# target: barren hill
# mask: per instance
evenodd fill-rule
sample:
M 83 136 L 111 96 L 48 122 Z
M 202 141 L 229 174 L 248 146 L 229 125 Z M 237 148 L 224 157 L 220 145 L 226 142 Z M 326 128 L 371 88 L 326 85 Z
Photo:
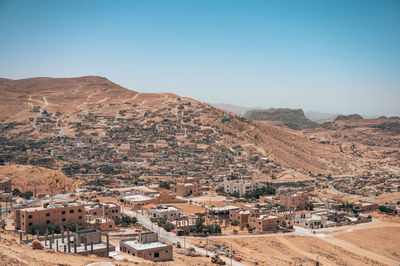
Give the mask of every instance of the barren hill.
M 77 183 L 60 171 L 58 171 L 41 167 L 25 165 L 19 165 L 11 164 L 13 165 L 0 166 L 0 176 L 10 178 L 12 181 L 13 187 L 19 189 L 23 192 L 28 191 L 34 192 L 36 188 L 37 194 L 58 193 L 64 192 L 68 193 L 73 192 L 76 187 L 77 187 Z
M 302 109 L 275 108 L 263 110 L 251 110 L 246 112 L 244 116 L 254 120 L 265 121 L 265 120 L 270 121 L 277 121 L 282 122 L 286 126 L 292 129 L 298 130 L 302 129 L 315 128 L 318 124 L 305 117 L 304 113 Z
M 88 110 L 95 108 L 99 105 L 107 103 L 109 105 L 114 103 L 116 104 L 134 97 L 138 93 L 119 86 L 102 77 L 90 76 L 85 77 L 73 78 L 35 78 L 16 80 L 4 79 L 0 79 L 0 90 L 1 94 L 0 101 L 0 120 L 15 121 L 19 121 L 33 116 L 33 113 L 38 113 L 42 108 L 48 112 L 61 112 L 66 115 L 70 115 L 83 110 Z
M 288 169 L 307 174 L 343 173 L 351 170 L 349 166 L 360 159 L 355 156 L 346 156 L 340 153 L 340 148 L 336 145 L 324 144 L 307 137 L 302 133 L 252 120 L 215 108 L 205 103 L 168 93 L 139 93 L 126 89 L 100 77 L 81 77 L 83 78 L 61 79 L 42 78 L 19 80 L 0 80 L 0 92 L 1 114 L 0 135 L 1 153 L 5 163 L 31 164 L 56 169 L 60 168 L 70 177 L 94 174 L 128 177 L 137 177 L 145 175 L 164 176 L 172 176 L 176 175 L 205 177 L 215 175 L 246 175 L 268 180 L 273 175 Z

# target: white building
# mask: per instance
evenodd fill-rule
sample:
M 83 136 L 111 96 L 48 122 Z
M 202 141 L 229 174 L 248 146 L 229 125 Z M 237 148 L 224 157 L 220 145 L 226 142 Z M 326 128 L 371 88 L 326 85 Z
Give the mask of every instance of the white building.
M 312 212 L 304 210 L 302 211 L 294 212 L 292 215 L 292 220 L 287 224 L 292 225 L 297 225 L 308 228 L 315 228 L 313 229 L 326 228 L 327 226 L 327 222 L 328 218 L 326 216 L 310 213 Z
M 158 205 L 157 207 L 148 209 L 148 214 L 150 218 L 157 218 L 155 219 L 166 218 L 167 220 L 168 221 L 174 221 L 178 219 L 183 217 L 183 213 L 181 209 L 175 207 L 169 206 L 164 206 Z
M 240 197 L 244 196 L 244 195 L 252 192 L 261 186 L 257 183 L 258 182 L 239 180 L 230 180 L 232 181 L 225 180 L 224 185 L 224 192 L 230 194 L 238 193 Z

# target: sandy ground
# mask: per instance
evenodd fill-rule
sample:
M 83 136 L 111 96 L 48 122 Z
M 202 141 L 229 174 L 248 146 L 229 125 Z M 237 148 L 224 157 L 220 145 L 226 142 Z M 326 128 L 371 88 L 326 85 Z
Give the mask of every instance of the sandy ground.
M 253 265 L 254 261 L 261 265 L 315 265 L 315 261 L 319 261 L 321 265 L 399 265 L 400 259 L 400 224 L 396 223 L 383 222 L 368 226 L 353 230 L 353 229 L 326 234 L 322 233 L 310 236 L 272 236 L 248 238 L 225 238 L 209 240 L 209 246 L 222 245 L 231 246 L 237 256 L 241 257 L 246 265 Z M 195 244 L 205 240 L 190 240 L 194 244 Z
M 182 209 L 184 215 L 187 215 L 195 213 L 205 213 L 206 211 L 206 209 L 200 206 L 187 204 L 168 204 L 168 205 L 176 207 Z
M 0 232 L 0 265 L 5 265 L 44 266 L 48 266 L 52 265 L 65 266 L 69 265 L 74 266 L 81 266 L 96 262 L 110 262 L 117 266 L 140 265 L 166 265 L 170 266 L 191 265 L 206 265 L 210 262 L 210 258 L 203 257 L 189 257 L 185 255 L 177 254 L 174 246 L 174 261 L 155 263 L 134 256 L 123 253 L 118 256 L 120 260 L 105 258 L 101 258 L 93 255 L 87 256 L 82 256 L 46 250 L 32 250 L 31 246 L 27 245 L 18 244 L 17 235 Z M 110 241 L 114 244 L 118 243 L 115 241 Z
M 209 247 L 225 244 L 227 252 L 231 247 L 235 252 L 235 256 L 241 257 L 244 264 L 253 266 L 255 261 L 260 265 L 315 265 L 316 260 L 322 265 L 398 265 L 400 261 L 400 223 L 384 221 L 361 227 L 347 228 L 334 232 L 321 232 L 314 235 L 305 236 L 295 235 L 268 235 L 261 237 L 226 238 L 214 239 L 186 239 L 187 243 L 195 244 L 200 243 Z M 155 263 L 122 253 L 119 257 L 120 260 L 101 258 L 94 256 L 80 256 L 45 250 L 32 250 L 30 246 L 17 244 L 17 235 L 0 233 L 0 265 L 86 265 L 90 263 L 102 261 L 111 262 L 115 265 L 155 265 Z M 202 257 L 191 257 L 175 253 L 178 249 L 174 246 L 174 261 L 160 263 L 156 265 L 210 265 L 210 258 Z M 116 240 L 112 240 L 114 244 L 118 245 Z

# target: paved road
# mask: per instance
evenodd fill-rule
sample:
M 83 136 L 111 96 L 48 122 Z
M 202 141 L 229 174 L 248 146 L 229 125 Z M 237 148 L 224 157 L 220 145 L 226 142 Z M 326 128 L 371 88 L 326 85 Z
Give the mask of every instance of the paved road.
M 138 222 L 148 229 L 152 230 L 157 233 L 158 233 L 160 239 L 163 239 L 176 244 L 179 241 L 183 245 L 185 241 L 185 238 L 176 236 L 175 234 L 170 232 L 166 232 L 164 229 L 159 227 L 151 222 L 148 217 L 146 217 L 138 212 L 134 211 L 127 210 L 126 208 L 122 208 L 122 213 L 128 216 L 135 217 L 137 218 Z M 208 255 L 212 256 L 216 255 L 214 253 L 187 243 L 185 243 L 185 247 L 188 248 L 194 248 L 196 252 L 198 252 L 204 255 L 208 254 Z M 231 259 L 226 257 L 221 256 L 219 257 L 229 265 L 231 263 Z M 242 263 L 232 260 L 232 265 L 239 266 L 245 266 Z

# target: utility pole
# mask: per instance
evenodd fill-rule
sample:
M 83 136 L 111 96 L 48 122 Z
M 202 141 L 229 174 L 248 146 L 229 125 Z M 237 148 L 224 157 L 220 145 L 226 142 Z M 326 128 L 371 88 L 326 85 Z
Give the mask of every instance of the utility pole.
M 230 254 L 231 262 L 231 266 L 232 266 L 233 250 L 232 252 L 232 242 L 231 245 L 231 249 Z
M 205 246 L 206 252 L 206 258 L 208 255 L 208 239 L 207 237 L 206 244 L 206 248 Z

